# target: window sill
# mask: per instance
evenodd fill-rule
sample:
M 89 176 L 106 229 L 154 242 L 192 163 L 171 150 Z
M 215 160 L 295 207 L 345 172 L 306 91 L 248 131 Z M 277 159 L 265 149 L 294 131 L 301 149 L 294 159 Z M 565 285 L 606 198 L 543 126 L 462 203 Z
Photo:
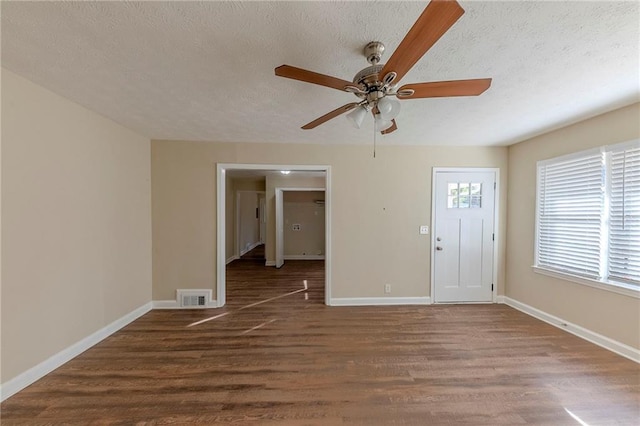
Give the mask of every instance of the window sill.
M 568 274 L 534 265 L 532 268 L 534 272 L 544 275 L 577 283 L 589 286 L 595 288 L 616 293 L 635 298 L 640 298 L 640 290 L 633 286 L 620 283 L 605 283 L 591 279 Z

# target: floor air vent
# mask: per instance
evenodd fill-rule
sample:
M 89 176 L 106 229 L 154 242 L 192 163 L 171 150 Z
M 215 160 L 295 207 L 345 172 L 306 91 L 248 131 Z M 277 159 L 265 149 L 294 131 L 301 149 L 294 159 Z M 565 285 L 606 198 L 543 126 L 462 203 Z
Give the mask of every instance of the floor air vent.
M 209 302 L 211 299 L 211 290 L 178 290 L 178 297 L 177 297 L 180 307 L 191 308 L 203 308 L 208 307 Z
M 206 302 L 205 300 L 205 296 L 187 295 L 183 295 L 182 298 L 182 306 L 188 307 L 189 306 L 205 306 Z

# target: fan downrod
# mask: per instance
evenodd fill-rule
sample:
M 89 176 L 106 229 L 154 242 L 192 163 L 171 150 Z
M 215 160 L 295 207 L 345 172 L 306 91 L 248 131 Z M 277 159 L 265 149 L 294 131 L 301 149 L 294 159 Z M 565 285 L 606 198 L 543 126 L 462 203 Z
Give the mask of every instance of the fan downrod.
M 370 64 L 375 65 L 380 62 L 383 53 L 385 49 L 384 43 L 377 41 L 372 41 L 367 44 L 364 49 L 364 54 L 367 60 Z

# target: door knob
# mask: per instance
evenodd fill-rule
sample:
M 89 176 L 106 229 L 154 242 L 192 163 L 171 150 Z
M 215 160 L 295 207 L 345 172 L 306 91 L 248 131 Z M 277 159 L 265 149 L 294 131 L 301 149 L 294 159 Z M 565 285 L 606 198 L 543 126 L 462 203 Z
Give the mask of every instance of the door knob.
M 442 251 L 444 249 L 442 247 L 438 246 L 436 246 L 436 250 L 438 251 Z

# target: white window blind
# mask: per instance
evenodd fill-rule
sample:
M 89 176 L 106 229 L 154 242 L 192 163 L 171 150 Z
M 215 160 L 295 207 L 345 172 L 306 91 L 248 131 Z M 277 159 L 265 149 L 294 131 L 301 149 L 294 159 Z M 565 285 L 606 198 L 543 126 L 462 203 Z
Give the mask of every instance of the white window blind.
M 540 163 L 538 170 L 538 220 L 537 265 L 589 278 L 600 279 L 600 266 L 601 238 L 600 231 L 604 197 L 603 192 L 602 154 L 598 151 L 584 156 L 557 161 Z
M 616 280 L 635 285 L 640 285 L 640 147 L 631 147 L 627 149 L 613 150 L 610 154 L 610 168 L 611 178 L 609 224 L 609 247 L 608 274 L 610 279 Z
M 635 292 L 640 291 L 640 140 L 629 142 L 538 162 L 535 263 L 537 268 L 625 288 Z

